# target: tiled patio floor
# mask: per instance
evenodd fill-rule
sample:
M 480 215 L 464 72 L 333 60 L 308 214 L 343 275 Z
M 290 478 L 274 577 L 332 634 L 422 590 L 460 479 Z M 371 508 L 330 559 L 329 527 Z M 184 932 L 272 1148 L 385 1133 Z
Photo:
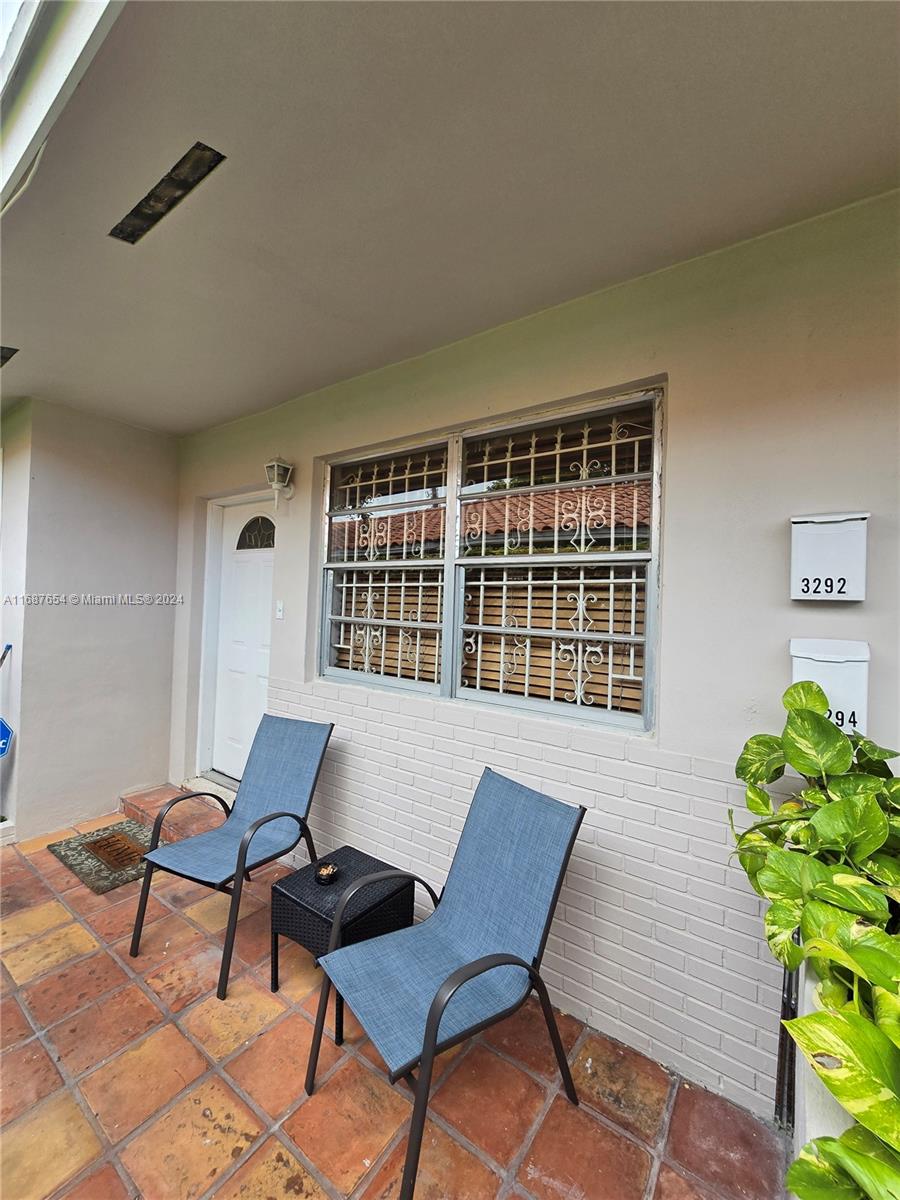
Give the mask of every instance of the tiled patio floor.
M 306 1099 L 302 1084 L 319 974 L 308 956 L 295 947 L 283 953 L 282 990 L 274 996 L 268 988 L 268 892 L 280 866 L 260 871 L 247 890 L 228 999 L 222 1004 L 213 995 L 228 899 L 173 877 L 158 876 L 138 960 L 127 955 L 138 884 L 96 897 L 43 847 L 71 830 L 2 852 L 2 1058 L 2 1200 L 120 1200 L 125 1197 L 153 1200 L 267 1200 L 346 1197 L 385 1200 L 398 1194 L 411 1101 L 405 1086 L 390 1087 L 373 1047 L 348 1015 L 346 1044 L 323 1046 L 318 1090 Z M 773 1200 L 782 1195 L 783 1147 L 780 1137 L 741 1109 L 664 1071 L 659 1065 L 564 1016 L 559 1020 L 583 1104 L 577 1110 L 562 1097 L 540 1013 L 530 1005 L 439 1063 L 417 1192 L 418 1198 L 586 1200 Z M 204 804 L 188 801 L 169 828 L 180 836 L 208 826 Z M 151 815 L 171 792 L 158 790 L 132 802 L 131 815 Z M 77 831 L 122 818 L 116 813 Z

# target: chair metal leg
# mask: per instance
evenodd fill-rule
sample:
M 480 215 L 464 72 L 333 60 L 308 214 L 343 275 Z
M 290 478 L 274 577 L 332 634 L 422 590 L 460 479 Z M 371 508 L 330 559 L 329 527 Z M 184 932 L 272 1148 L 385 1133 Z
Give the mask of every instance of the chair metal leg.
M 342 996 L 336 989 L 335 996 L 335 1041 L 338 1046 L 342 1045 L 344 1040 L 344 1001 Z
M 130 957 L 138 957 L 143 925 L 150 891 L 152 876 L 155 869 L 154 864 L 148 862 L 145 867 L 145 871 L 135 921 L 130 949 Z
M 317 861 L 318 856 L 316 851 L 311 833 L 306 825 L 303 826 L 303 836 L 308 852 L 311 863 Z
M 329 977 L 323 971 L 323 979 L 313 1036 L 311 1044 L 305 1086 L 305 1090 L 308 1095 L 313 1095 L 317 1065 L 325 1023 L 331 984 Z
M 271 990 L 276 993 L 279 989 L 279 962 L 278 958 L 279 948 L 278 934 L 273 931 L 271 935 Z
M 574 1105 L 578 1105 L 579 1101 L 553 1011 L 545 984 L 536 974 L 533 978 L 533 984 L 538 994 L 546 1024 L 557 1060 L 565 1091 L 568 1099 Z
M 401 1187 L 398 1200 L 413 1200 L 426 1118 L 435 1054 L 435 1043 L 433 1038 L 429 1038 L 426 1030 L 426 1042 L 420 1064 L 418 1079 L 415 1088 L 415 1097 Z
M 220 1000 L 225 1000 L 227 993 L 227 988 L 238 920 L 243 883 L 243 875 L 240 871 L 235 875 L 231 902 L 218 984 L 217 995 Z

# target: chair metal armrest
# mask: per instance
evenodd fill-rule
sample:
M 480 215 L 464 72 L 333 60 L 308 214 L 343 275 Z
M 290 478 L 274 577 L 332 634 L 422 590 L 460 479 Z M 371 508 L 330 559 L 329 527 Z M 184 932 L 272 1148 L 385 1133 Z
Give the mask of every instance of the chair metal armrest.
M 223 798 L 213 793 L 207 792 L 189 792 L 178 795 L 166 803 L 159 811 L 155 820 L 151 840 L 150 851 L 155 850 L 158 846 L 164 820 L 169 811 L 177 804 L 186 799 L 202 797 L 208 797 L 216 800 L 225 813 L 226 820 L 230 815 L 231 810 Z
M 241 877 L 244 873 L 247 854 L 253 837 L 260 828 L 271 821 L 284 818 L 290 818 L 296 821 L 298 825 L 298 840 L 303 836 L 306 829 L 306 821 L 295 813 L 284 811 L 275 812 L 261 817 L 248 826 L 241 839 L 238 850 L 236 876 Z
M 486 972 L 500 966 L 513 966 L 521 968 L 528 972 L 532 986 L 541 981 L 536 967 L 511 954 L 498 953 L 482 957 L 458 968 L 447 977 L 437 990 L 430 1006 L 425 1029 L 424 1045 L 436 1046 L 440 1022 L 446 1008 L 456 991 L 466 983 Z
M 374 883 L 394 878 L 406 878 L 419 883 L 426 889 L 436 909 L 439 903 L 439 898 L 433 888 L 422 878 L 412 873 L 398 869 L 392 869 L 371 873 L 358 879 L 343 892 L 337 906 L 333 920 L 329 944 L 328 953 L 338 948 L 340 943 L 341 925 L 344 912 L 349 902 L 358 891 L 367 886 Z

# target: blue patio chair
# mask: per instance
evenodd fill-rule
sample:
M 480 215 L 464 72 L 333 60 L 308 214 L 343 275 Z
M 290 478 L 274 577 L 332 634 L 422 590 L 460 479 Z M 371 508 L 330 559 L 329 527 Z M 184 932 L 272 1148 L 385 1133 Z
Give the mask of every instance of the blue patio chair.
M 335 912 L 329 952 L 319 960 L 324 973 L 305 1087 L 312 1094 L 331 985 L 351 1008 L 386 1063 L 391 1083 L 406 1077 L 414 1088 L 415 1098 L 400 1200 L 411 1200 L 414 1191 L 435 1055 L 515 1012 L 534 989 L 538 995 L 567 1096 L 574 1105 L 578 1100 L 550 1002 L 539 968 L 563 877 L 585 809 L 565 805 L 486 769 L 475 793 L 441 897 L 420 877 L 400 870 L 374 873 L 357 881 L 343 894 Z M 408 877 L 424 886 L 434 905 L 434 913 L 420 924 L 381 937 L 340 948 L 341 916 L 354 893 L 373 882 L 393 877 Z
M 250 871 L 287 853 L 304 838 L 311 862 L 318 858 L 306 819 L 333 725 L 264 715 L 256 732 L 242 779 L 231 810 L 222 797 L 210 792 L 189 792 L 171 799 L 156 816 L 149 852 L 143 856 L 146 866 L 130 950 L 131 957 L 137 957 L 153 872 L 159 869 L 205 885 L 232 896 L 217 992 L 219 999 L 225 999 L 244 879 L 250 879 Z M 205 796 L 216 800 L 227 817 L 221 826 L 171 844 L 158 845 L 164 819 L 173 806 L 188 798 Z

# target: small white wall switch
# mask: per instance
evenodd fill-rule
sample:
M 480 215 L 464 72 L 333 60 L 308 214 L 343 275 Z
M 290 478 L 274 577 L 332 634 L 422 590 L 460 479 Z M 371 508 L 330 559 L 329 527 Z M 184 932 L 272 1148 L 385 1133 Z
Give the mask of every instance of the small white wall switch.
M 792 662 L 792 682 L 811 681 L 819 684 L 825 692 L 832 707 L 827 715 L 845 733 L 865 733 L 867 722 L 868 675 L 870 652 L 868 642 L 822 639 L 790 639 L 790 651 Z
M 867 528 L 869 512 L 798 515 L 791 518 L 791 599 L 805 601 L 858 601 L 866 599 Z
M 276 600 L 275 605 L 275 618 L 280 620 L 284 618 L 284 604 L 282 600 Z

